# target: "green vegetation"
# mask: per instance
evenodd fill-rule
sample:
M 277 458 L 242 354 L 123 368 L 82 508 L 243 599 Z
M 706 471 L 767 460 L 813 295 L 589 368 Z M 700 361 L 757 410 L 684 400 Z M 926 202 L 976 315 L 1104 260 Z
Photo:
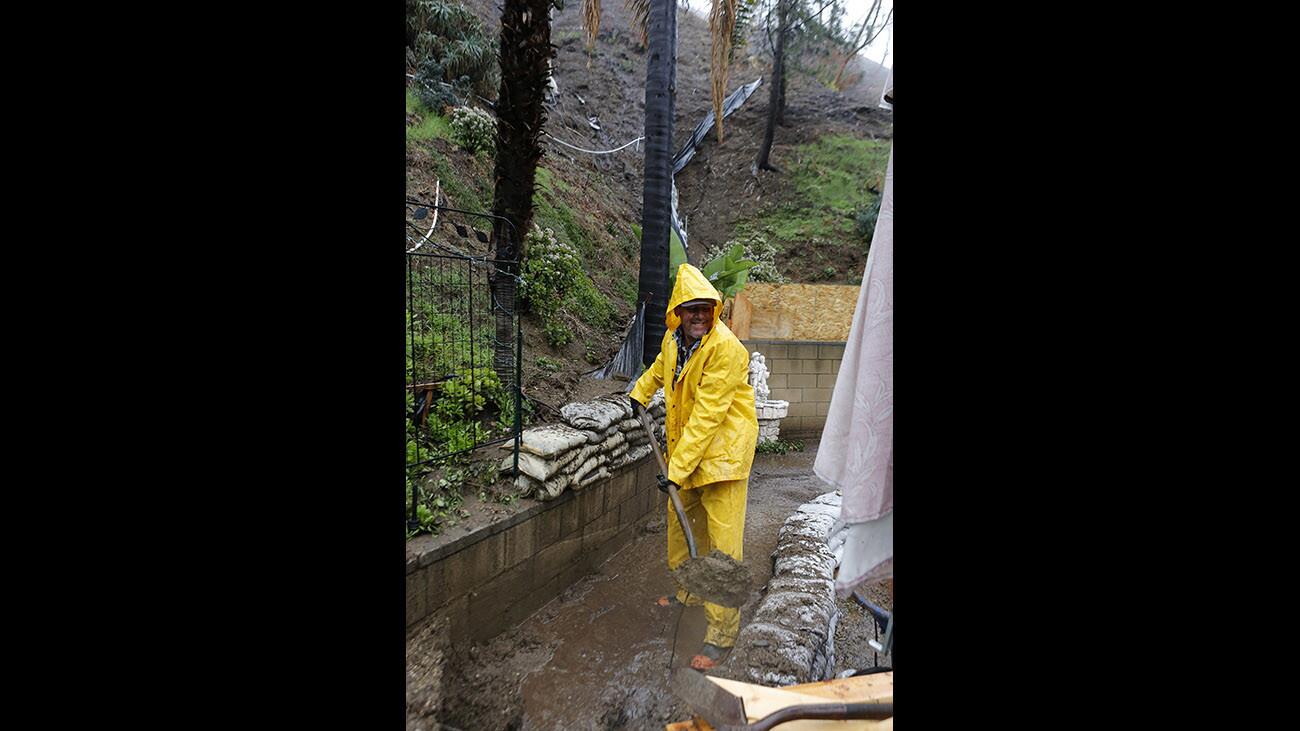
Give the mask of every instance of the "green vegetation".
M 430 108 L 439 110 L 450 102 L 441 81 L 453 85 L 462 97 L 471 90 L 486 95 L 494 95 L 498 85 L 497 40 L 468 8 L 452 0 L 416 0 L 413 13 L 407 17 L 408 28 L 414 39 L 414 49 L 408 49 L 408 61 L 418 68 L 417 79 L 420 83 L 421 92 Z
M 406 128 L 406 141 L 422 141 L 436 138 L 451 139 L 451 129 L 446 118 L 437 115 L 429 114 L 418 123 Z
M 746 242 L 760 238 L 783 251 L 819 238 L 862 238 L 861 229 L 866 223 L 864 212 L 874 205 L 878 208 L 879 191 L 883 189 L 883 177 L 887 165 L 890 141 L 861 139 L 845 135 L 831 135 L 795 149 L 788 174 L 797 193 L 796 200 L 763 212 L 753 220 L 743 222 L 737 226 L 733 241 Z M 874 228 L 874 216 L 869 223 Z
M 495 118 L 483 111 L 474 107 L 455 107 L 450 117 L 450 126 L 453 139 L 461 147 L 474 154 L 481 152 L 491 153 L 495 150 L 496 122 Z
M 519 296 L 523 303 L 542 320 L 544 334 L 553 347 L 563 345 L 571 339 L 571 333 L 561 318 L 561 311 L 571 291 L 578 288 L 583 281 L 590 289 L 590 281 L 579 265 L 577 254 L 571 246 L 557 239 L 552 228 L 542 229 L 535 224 L 533 230 L 527 234 L 525 244 L 525 258 L 522 269 Z
M 738 241 L 729 241 L 725 245 L 708 247 L 701 258 L 707 262 L 717 258 L 738 245 L 743 246 L 743 259 L 755 261 L 757 263 L 749 270 L 749 281 L 778 283 L 789 282 L 788 278 L 781 274 L 776 262 L 779 251 L 760 233 L 752 236 L 749 240 L 742 243 Z
M 551 372 L 557 372 L 562 365 L 560 361 L 544 356 L 538 356 L 535 360 L 536 365 L 541 369 Z
M 805 446 L 803 441 L 790 441 L 779 439 L 757 444 L 756 453 L 761 454 L 785 454 L 792 451 L 797 452 L 802 452 Z

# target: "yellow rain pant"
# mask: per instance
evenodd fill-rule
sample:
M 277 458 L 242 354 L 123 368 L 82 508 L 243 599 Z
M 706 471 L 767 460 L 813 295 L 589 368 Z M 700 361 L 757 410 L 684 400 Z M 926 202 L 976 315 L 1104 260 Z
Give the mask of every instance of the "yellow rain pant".
M 697 554 L 702 557 L 717 549 L 739 561 L 743 560 L 743 533 L 747 500 L 747 479 L 717 482 L 678 491 L 696 542 Z M 707 621 L 706 643 L 721 647 L 733 647 L 739 630 L 740 616 L 739 608 L 728 608 L 704 601 L 679 589 L 677 599 L 684 604 L 692 606 L 703 603 Z M 668 568 L 672 571 L 689 558 L 689 549 L 670 499 L 665 497 L 668 512 L 667 530 Z

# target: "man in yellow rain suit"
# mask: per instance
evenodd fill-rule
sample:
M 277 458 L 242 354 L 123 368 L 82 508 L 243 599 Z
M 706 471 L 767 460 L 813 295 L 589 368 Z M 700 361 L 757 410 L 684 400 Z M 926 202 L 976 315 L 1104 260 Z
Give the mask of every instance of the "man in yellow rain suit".
M 749 354 L 737 337 L 720 321 L 722 297 L 696 267 L 682 263 L 666 311 L 666 330 L 657 359 L 641 376 L 629 396 L 644 407 L 661 385 L 665 393 L 668 480 L 677 485 L 695 536 L 698 555 L 703 556 L 716 549 L 741 562 L 748 479 L 758 436 L 754 391 L 748 382 Z M 704 605 L 708 625 L 703 650 L 692 659 L 691 666 L 701 670 L 712 668 L 724 651 L 734 645 L 739 629 L 740 609 L 721 607 L 679 590 L 675 598 L 661 597 L 659 604 Z M 670 503 L 667 507 L 668 570 L 674 570 L 689 557 L 688 546 Z

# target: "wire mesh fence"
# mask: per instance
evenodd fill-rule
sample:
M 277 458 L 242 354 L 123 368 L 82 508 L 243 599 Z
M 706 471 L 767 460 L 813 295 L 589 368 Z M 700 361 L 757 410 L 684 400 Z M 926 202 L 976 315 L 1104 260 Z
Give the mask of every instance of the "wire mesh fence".
M 512 263 L 446 251 L 447 247 L 437 247 L 437 251 L 407 251 L 406 256 L 406 379 L 408 426 L 406 466 L 408 475 L 420 474 L 481 447 L 513 440 L 512 450 L 517 461 L 518 435 L 521 425 L 521 365 L 522 331 L 513 301 L 494 291 L 494 280 L 505 278 L 515 281 Z M 409 530 L 417 529 L 418 480 L 411 480 Z

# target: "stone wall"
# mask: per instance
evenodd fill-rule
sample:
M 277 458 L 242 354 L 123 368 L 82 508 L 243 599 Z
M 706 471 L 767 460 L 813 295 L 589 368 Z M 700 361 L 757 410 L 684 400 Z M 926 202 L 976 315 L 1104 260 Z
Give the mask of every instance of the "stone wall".
M 814 437 L 820 434 L 825 423 L 831 398 L 845 348 L 845 342 L 797 341 L 753 339 L 744 339 L 743 342 L 749 352 L 758 351 L 764 355 L 769 374 L 767 379 L 771 399 L 789 401 L 788 415 L 780 421 L 780 437 L 785 438 Z
M 519 622 L 598 566 L 633 537 L 641 520 L 664 508 L 656 479 L 659 469 L 644 428 L 634 417 L 626 395 L 610 395 L 588 403 L 569 403 L 560 410 L 565 422 L 532 427 L 522 433 L 516 486 L 529 508 L 457 538 L 424 536 L 408 542 L 406 623 L 409 632 L 429 618 L 447 621 L 453 644 L 485 640 Z M 661 389 L 647 407 L 662 449 L 665 408 Z M 514 470 L 513 453 L 501 461 L 502 471 Z
M 655 478 L 659 470 L 653 457 L 618 467 L 576 492 L 567 489 L 552 501 L 534 503 L 526 510 L 447 543 L 425 537 L 409 544 L 406 572 L 406 625 L 410 632 L 432 617 L 448 620 L 453 644 L 485 640 L 522 621 L 584 575 L 588 574 L 633 538 L 645 519 L 665 508 Z

